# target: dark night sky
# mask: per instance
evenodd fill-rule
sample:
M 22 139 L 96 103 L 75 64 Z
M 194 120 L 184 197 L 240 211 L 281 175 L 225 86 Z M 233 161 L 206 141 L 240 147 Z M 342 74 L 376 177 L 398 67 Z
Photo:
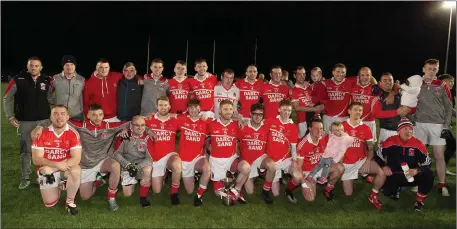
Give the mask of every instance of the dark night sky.
M 216 73 L 220 74 L 224 68 L 233 68 L 237 76 L 244 72 L 246 65 L 253 63 L 255 38 L 258 38 L 257 62 L 260 72 L 267 72 L 272 65 L 278 64 L 291 72 L 296 65 L 303 65 L 308 69 L 319 65 L 327 78 L 331 76 L 331 68 L 335 63 L 342 62 L 348 67 L 348 75 L 355 75 L 360 67 L 369 66 L 377 78 L 384 71 L 391 71 L 395 78 L 401 79 L 421 72 L 423 62 L 430 57 L 440 59 L 440 75 L 444 70 L 449 14 L 449 9 L 441 9 L 440 2 L 211 2 L 1 2 L 2 16 L 2 70 L 17 72 L 25 68 L 27 58 L 36 55 L 42 58 L 45 72 L 51 74 L 61 71 L 60 61 L 63 54 L 73 54 L 78 60 L 77 70 L 84 75 L 91 74 L 98 58 L 106 58 L 111 61 L 112 70 L 119 72 L 126 61 L 133 61 L 142 75 L 145 71 L 147 56 L 147 38 L 151 36 L 151 58 L 160 57 L 165 61 L 165 75 L 170 77 L 176 59 L 185 59 L 186 38 L 189 40 L 189 63 L 200 57 L 208 59 L 209 71 L 212 71 L 212 55 L 213 39 L 216 39 Z M 448 73 L 456 75 L 456 23 L 454 15 L 451 38 Z M 193 63 L 188 72 L 193 75 Z

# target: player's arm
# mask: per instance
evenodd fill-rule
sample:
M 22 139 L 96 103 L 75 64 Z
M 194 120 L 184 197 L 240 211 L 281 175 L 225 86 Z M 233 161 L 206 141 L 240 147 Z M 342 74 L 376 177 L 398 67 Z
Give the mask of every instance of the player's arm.
M 386 118 L 392 118 L 398 115 L 400 111 L 400 108 L 396 110 L 383 110 L 382 107 L 381 102 L 381 98 L 379 97 L 377 97 L 373 100 L 372 105 L 372 113 L 373 117 L 377 119 Z
M 316 112 L 318 107 L 308 107 L 299 105 L 299 101 L 297 100 L 293 100 L 292 103 L 293 108 L 297 111 L 304 112 Z
M 78 147 L 72 148 L 70 151 L 71 158 L 67 160 L 66 161 L 67 166 L 72 167 L 80 164 L 82 151 L 82 147 L 80 146 Z
M 48 92 L 48 100 L 49 104 L 55 105 L 56 103 L 56 96 L 54 92 L 55 90 L 55 82 L 54 77 L 50 77 L 50 86 Z
M 58 163 L 60 162 L 55 162 L 44 158 L 44 145 L 42 139 L 37 139 L 35 140 L 34 140 L 31 149 L 32 147 L 32 162 L 33 162 L 35 166 L 39 167 L 43 166 L 47 166 L 55 168 L 58 168 Z
M 453 106 L 452 101 L 452 96 L 448 86 L 445 84 L 443 85 L 443 91 L 444 89 L 445 93 L 441 93 L 444 107 L 445 109 L 445 113 L 444 118 L 445 116 L 444 125 L 444 129 L 450 129 L 450 125 L 451 125 L 453 109 L 452 106 Z
M 381 144 L 378 148 L 376 158 L 375 156 L 375 160 L 381 168 L 388 165 L 387 164 L 385 158 L 387 158 L 389 154 L 390 148 L 385 148 L 383 144 Z
M 117 137 L 115 145 L 113 152 L 109 156 L 115 160 L 120 164 L 122 168 L 126 168 L 129 163 L 130 165 L 130 161 L 126 160 L 124 156 L 123 157 L 124 149 L 124 142 L 129 140 L 124 140 L 123 138 L 119 137 Z
M 8 84 L 3 100 L 4 100 L 4 110 L 8 119 L 8 120 L 13 126 L 18 127 L 19 125 L 19 121 L 18 123 L 14 116 L 13 103 L 14 95 L 15 95 L 17 91 L 17 87 L 15 81 L 15 79 L 12 79 Z
M 374 157 L 374 141 L 372 140 L 369 141 L 366 141 L 365 140 L 367 148 L 366 146 L 367 161 L 371 161 Z

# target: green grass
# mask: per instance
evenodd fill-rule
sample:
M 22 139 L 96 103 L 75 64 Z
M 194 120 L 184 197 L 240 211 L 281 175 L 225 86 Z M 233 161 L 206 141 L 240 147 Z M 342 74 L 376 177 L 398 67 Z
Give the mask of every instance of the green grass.
M 366 199 L 372 187 L 361 180 L 355 182 L 354 193 L 352 197 L 344 197 L 341 185 L 336 185 L 335 202 L 327 202 L 322 195 L 323 188 L 319 186 L 316 201 L 311 203 L 305 202 L 298 189 L 295 193 L 298 200 L 298 204 L 292 204 L 282 195 L 274 199 L 274 204 L 268 207 L 264 204 L 259 195 L 262 184 L 261 180 L 256 183 L 256 194 L 252 196 L 246 196 L 249 204 L 225 207 L 217 197 L 213 194 L 211 184 L 204 196 L 204 204 L 199 209 L 193 206 L 192 195 L 188 196 L 182 185 L 180 189 L 181 205 L 177 206 L 171 206 L 169 196 L 169 183 L 167 183 L 160 195 L 149 194 L 149 199 L 153 202 L 151 207 L 144 209 L 139 206 L 138 187 L 133 197 L 124 197 L 120 190 L 117 197 L 120 208 L 116 213 L 107 211 L 106 194 L 106 186 L 99 188 L 94 196 L 89 201 L 82 201 L 78 196 L 76 200 L 81 213 L 75 217 L 70 216 L 64 211 L 65 191 L 59 203 L 55 208 L 45 208 L 42 202 L 38 186 L 33 184 L 28 190 L 17 190 L 20 179 L 19 154 L 18 139 L 15 128 L 11 127 L 2 113 L 2 152 L 1 159 L 2 185 L 1 190 L 2 194 L 2 228 L 33 227 L 84 228 L 90 227 L 119 228 L 159 227 L 182 228 L 195 228 L 199 227 L 216 228 L 357 228 L 455 228 L 456 218 L 455 177 L 447 177 L 452 197 L 440 197 L 435 187 L 425 202 L 425 210 L 421 213 L 416 212 L 411 208 L 415 198 L 415 194 L 409 191 L 402 193 L 399 201 L 394 201 L 381 196 L 385 207 L 383 211 L 375 210 Z M 455 171 L 455 158 L 450 165 L 451 170 Z M 6 88 L 6 84 L 2 84 L 2 95 Z M 31 182 L 35 181 L 34 175 Z

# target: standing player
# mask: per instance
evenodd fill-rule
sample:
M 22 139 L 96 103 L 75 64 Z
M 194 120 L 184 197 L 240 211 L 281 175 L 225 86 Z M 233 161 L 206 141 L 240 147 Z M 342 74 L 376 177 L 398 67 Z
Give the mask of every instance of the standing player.
M 298 162 L 299 168 L 303 168 L 302 169 L 304 177 L 308 176 L 308 175 L 319 162 L 323 154 L 328 142 L 328 135 L 324 136 L 325 134 L 323 129 L 323 125 L 322 120 L 318 119 L 313 119 L 308 127 L 309 131 L 307 135 L 300 139 L 297 147 L 298 155 Z M 341 177 L 343 175 L 344 169 L 343 165 L 340 163 L 333 163 L 329 170 L 329 180 L 324 190 L 324 194 L 327 200 L 331 201 L 334 198 L 333 194 L 334 186 Z M 313 201 L 316 195 L 316 183 L 307 183 L 308 189 L 304 188 L 303 191 L 304 196 L 307 201 Z M 316 175 L 320 176 L 321 171 Z
M 151 66 L 150 68 L 153 73 L 144 75 L 144 88 L 143 95 L 141 101 L 141 115 L 146 116 L 151 113 L 157 112 L 157 99 L 162 96 L 166 95 L 169 88 L 168 80 L 162 74 L 164 67 L 164 62 L 160 58 L 156 58 L 151 61 Z
M 209 119 L 204 121 L 200 119 L 199 112 L 200 114 L 200 102 L 195 99 L 190 99 L 187 107 L 188 115 L 186 116 L 178 117 L 179 121 L 180 137 L 178 153 L 182 161 L 182 177 L 185 188 L 188 194 L 192 193 L 194 189 L 194 179 L 195 171 L 201 172 L 197 193 L 194 199 L 194 206 L 202 206 L 202 194 L 206 191 L 210 176 L 210 169 L 209 162 L 205 155 L 203 150 L 204 148 L 206 138 L 209 133 L 208 128 Z
M 244 184 L 249 177 L 250 170 L 249 165 L 246 161 L 240 161 L 238 158 L 238 147 L 239 129 L 238 122 L 232 119 L 234 112 L 234 107 L 232 102 L 228 100 L 223 100 L 220 104 L 220 118 L 209 123 L 209 129 L 211 140 L 211 151 L 209 160 L 211 169 L 211 179 L 213 182 L 213 188 L 217 196 L 224 196 L 223 190 L 224 186 L 223 181 L 226 177 L 228 171 L 234 172 L 238 171 L 239 173 L 236 179 L 235 187 L 230 190 L 230 195 L 233 201 L 239 199 L 243 204 L 245 201 L 241 194 L 241 190 Z
M 117 102 L 117 86 L 119 81 L 122 77 L 122 74 L 117 72 L 110 72 L 110 66 L 109 62 L 105 59 L 100 59 L 97 63 L 95 72 L 91 76 L 85 83 L 83 93 L 83 101 L 84 113 L 88 116 L 88 106 L 92 104 L 99 104 L 103 107 L 104 111 L 104 115 L 105 121 L 110 122 L 119 122 L 120 120 L 116 118 Z
M 275 197 L 279 196 L 280 190 L 280 185 L 279 180 L 282 176 L 282 171 L 293 176 L 289 183 L 286 190 L 286 195 L 291 202 L 296 203 L 297 201 L 292 192 L 295 187 L 304 182 L 303 177 L 297 163 L 297 154 L 296 147 L 298 139 L 298 129 L 290 117 L 292 110 L 292 102 L 288 99 L 284 99 L 279 104 L 279 115 L 274 118 L 267 119 L 266 122 L 270 128 L 267 144 L 267 155 L 275 162 L 276 170 L 272 186 L 272 192 Z
M 80 185 L 81 169 L 79 165 L 81 158 L 81 147 L 79 135 L 74 129 L 68 126 L 69 115 L 66 107 L 62 105 L 57 105 L 52 109 L 51 116 L 52 125 L 46 128 L 38 139 L 34 140 L 32 146 L 32 156 L 33 162 L 37 167 L 37 173 L 42 199 L 46 207 L 53 207 L 58 201 L 60 197 L 60 190 L 58 186 L 61 180 L 67 179 L 66 187 L 67 193 L 66 204 L 66 209 L 72 216 L 78 213 L 74 200 Z
M 280 66 L 273 66 L 270 71 L 270 75 L 271 79 L 269 83 L 263 85 L 261 92 L 261 96 L 265 107 L 265 119 L 275 118 L 278 114 L 279 103 L 284 99 L 289 97 L 290 93 L 290 89 L 288 86 L 281 83 L 282 71 Z
M 343 183 L 343 189 L 346 196 L 351 196 L 353 191 L 353 180 L 358 178 L 359 173 L 364 174 L 375 175 L 372 190 L 368 198 L 375 208 L 380 209 L 382 208 L 382 204 L 377 195 L 385 181 L 386 177 L 383 171 L 374 160 L 374 143 L 371 129 L 366 124 L 362 123 L 361 117 L 363 112 L 363 104 L 356 102 L 352 102 L 349 107 L 348 112 L 350 116 L 348 120 L 343 123 L 344 130 L 351 136 L 354 137 L 354 142 L 346 151 L 343 162 L 345 169 L 341 179 Z
M 143 84 L 143 80 L 137 75 L 137 71 L 135 65 L 131 62 L 127 62 L 123 68 L 123 78 L 118 82 L 117 93 L 117 110 L 116 114 L 118 119 L 122 121 L 131 121 L 133 117 L 140 114 L 141 110 L 141 102 L 144 85 Z
M 432 146 L 433 154 L 436 164 L 436 168 L 439 184 L 439 192 L 444 196 L 450 196 L 449 191 L 445 184 L 446 166 L 444 158 L 444 154 L 446 143 L 445 138 L 450 135 L 450 128 L 452 116 L 452 96 L 448 87 L 442 80 L 435 80 L 439 67 L 439 61 L 435 59 L 431 59 L 426 61 L 423 68 L 424 74 L 423 78 L 424 82 L 422 86 L 418 97 L 418 101 L 416 109 L 416 119 L 415 134 L 423 143 Z
M 251 118 L 248 123 L 241 128 L 240 133 L 240 159 L 250 164 L 250 171 L 249 178 L 244 185 L 247 194 L 252 194 L 254 191 L 254 185 L 253 178 L 259 176 L 257 169 L 266 169 L 265 179 L 261 196 L 264 201 L 268 204 L 274 203 L 269 194 L 271 189 L 274 176 L 276 172 L 276 167 L 274 161 L 266 155 L 266 148 L 269 130 L 269 126 L 263 123 L 264 107 L 262 104 L 255 104 L 251 106 Z
M 200 103 L 201 112 L 207 116 L 205 117 L 210 117 L 214 118 L 214 88 L 217 83 L 217 77 L 207 72 L 208 66 L 206 60 L 202 58 L 200 58 L 195 61 L 195 70 L 197 73 L 194 78 L 190 80 L 191 92 L 191 97 L 198 99 Z
M 241 106 L 241 110 L 239 112 L 241 119 L 250 119 L 251 107 L 252 105 L 258 103 L 260 100 L 260 93 L 263 83 L 262 79 L 257 79 L 257 67 L 254 65 L 248 65 L 246 72 L 246 78 L 235 81 L 235 85 L 239 88 L 240 93 L 240 97 L 239 102 Z
M 186 64 L 187 63 L 179 59 L 176 64 L 174 69 L 175 75 L 173 78 L 168 81 L 170 87 L 169 90 L 170 105 L 171 105 L 170 113 L 177 114 L 187 114 L 187 105 L 191 96 L 189 94 L 191 89 L 190 84 L 190 79 L 186 75 L 187 69 Z
M 128 138 L 118 137 L 116 141 L 113 154 L 109 155 L 118 162 L 122 168 L 121 175 L 121 183 L 123 190 L 124 196 L 130 196 L 134 193 L 135 184 L 138 183 L 137 178 L 140 178 L 140 204 L 144 207 L 150 206 L 150 203 L 147 197 L 151 181 L 152 166 L 153 162 L 151 156 L 154 145 L 153 141 L 150 136 L 145 133 L 146 127 L 144 118 L 140 116 L 133 116 L 131 123 L 131 133 Z
M 303 137 L 307 130 L 306 116 L 307 112 L 315 112 L 319 113 L 323 110 L 324 106 L 314 106 L 315 102 L 312 97 L 313 91 L 312 87 L 305 83 L 306 72 L 303 66 L 298 66 L 294 73 L 294 77 L 296 80 L 295 87 L 292 88 L 291 91 L 292 104 L 296 112 L 296 114 L 299 124 L 298 123 L 299 131 L 299 138 Z
M 228 100 L 232 102 L 233 103 L 235 108 L 234 113 L 234 117 L 238 118 L 238 113 L 236 109 L 238 107 L 238 103 L 240 96 L 240 92 L 238 88 L 238 87 L 233 84 L 234 77 L 234 73 L 233 70 L 229 69 L 225 69 L 222 74 L 222 79 L 221 83 L 216 85 L 214 88 L 214 101 L 215 119 L 219 118 L 219 110 L 220 110 L 219 106 L 220 102 L 224 100 Z
M 160 193 L 162 189 L 163 181 L 166 169 L 172 170 L 171 195 L 171 201 L 172 205 L 176 205 L 180 204 L 178 193 L 179 189 L 182 170 L 182 165 L 181 160 L 176 151 L 175 144 L 176 146 L 176 132 L 178 129 L 178 120 L 169 114 L 170 106 L 168 97 L 162 96 L 157 101 L 158 111 L 151 120 L 147 120 L 146 124 L 155 134 L 155 140 L 154 149 L 151 155 L 154 162 L 152 176 L 152 189 L 154 193 Z

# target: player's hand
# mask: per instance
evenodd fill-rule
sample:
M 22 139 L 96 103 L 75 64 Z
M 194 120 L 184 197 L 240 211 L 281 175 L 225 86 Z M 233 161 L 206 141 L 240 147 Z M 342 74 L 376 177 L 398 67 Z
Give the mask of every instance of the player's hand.
M 311 84 L 307 81 L 305 81 L 304 84 L 305 87 L 309 87 L 310 85 Z
M 410 169 L 406 171 L 405 174 L 407 176 L 413 177 L 417 175 L 418 173 L 418 169 Z
M 18 120 L 14 117 L 12 117 L 9 119 L 9 123 L 13 126 L 17 128 L 21 125 L 20 124 Z
M 447 139 L 451 137 L 451 133 L 450 130 L 445 128 L 445 129 L 442 130 L 440 136 L 440 138 Z
M 371 161 L 366 160 L 363 164 L 361 168 L 360 167 L 360 172 L 364 174 L 368 174 L 370 170 Z
M 383 167 L 382 168 L 382 169 L 385 175 L 387 176 L 391 176 L 392 174 L 392 172 L 389 166 L 385 166 Z
M 41 135 L 42 133 L 42 129 L 44 129 L 40 127 L 36 127 L 31 133 L 31 136 L 32 140 L 38 139 Z
M 66 162 L 62 161 L 63 162 L 58 162 L 57 161 L 56 166 L 59 170 L 64 172 L 69 170 L 70 168 L 67 164 Z
M 405 106 L 401 106 L 401 107 L 397 109 L 397 115 L 402 116 L 400 117 L 404 117 L 409 113 L 411 109 L 409 107 Z
M 241 128 L 247 125 L 249 121 L 248 119 L 240 119 L 238 123 L 239 123 L 239 127 Z
M 147 134 L 155 141 L 156 137 L 156 133 L 152 130 L 149 130 Z
M 389 105 L 394 103 L 394 97 L 395 97 L 393 93 L 389 93 L 385 100 L 386 104 Z
M 126 139 L 130 137 L 130 135 L 129 131 L 124 129 L 125 130 L 123 130 L 116 136 L 121 137 L 125 139 Z
M 200 115 L 200 119 L 204 121 L 206 121 L 208 118 L 208 116 L 204 113 Z
M 173 118 L 177 118 L 179 116 L 175 113 L 169 113 L 169 116 Z
M 139 165 L 136 163 L 131 163 L 127 165 L 126 168 L 128 170 L 130 178 L 131 177 L 136 177 L 137 173 L 139 170 Z

